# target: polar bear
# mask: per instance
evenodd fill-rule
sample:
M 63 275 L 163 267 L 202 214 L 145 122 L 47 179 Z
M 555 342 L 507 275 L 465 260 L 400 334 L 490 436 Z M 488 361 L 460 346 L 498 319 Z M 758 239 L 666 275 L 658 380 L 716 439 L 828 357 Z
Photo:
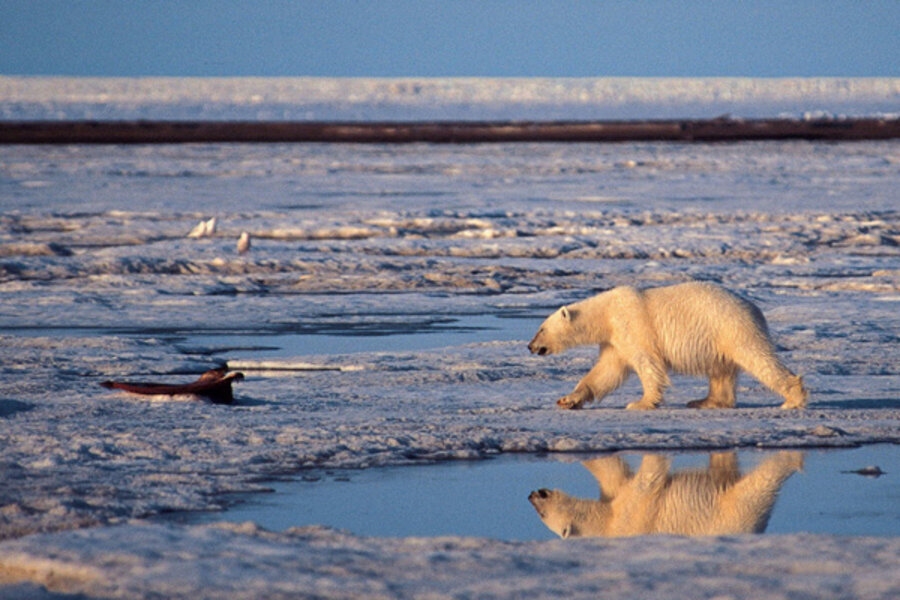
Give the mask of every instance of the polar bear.
M 627 409 L 653 409 L 662 403 L 664 390 L 669 384 L 668 371 L 710 378 L 707 398 L 688 403 L 693 408 L 734 408 L 738 372 L 745 370 L 785 399 L 780 408 L 797 409 L 806 407 L 808 394 L 801 378 L 790 371 L 777 358 L 763 314 L 755 305 L 716 285 L 702 282 L 689 282 L 641 291 L 627 286 L 617 287 L 585 300 L 560 308 L 546 319 L 527 347 L 533 354 L 544 355 L 558 353 L 577 345 L 600 344 L 600 355 L 595 365 L 568 395 L 557 401 L 561 408 L 579 408 L 595 398 L 599 400 L 620 386 L 632 371 L 637 373 L 643 388 L 643 398 L 627 405 Z
M 626 462 L 618 455 L 582 462 L 596 479 L 601 489 L 600 501 L 576 498 L 557 490 L 540 489 L 529 494 L 529 500 L 546 526 L 562 538 L 577 537 L 619 537 L 652 534 L 699 535 L 727 535 L 764 532 L 778 492 L 785 481 L 795 472 L 802 468 L 803 454 L 798 451 L 782 451 L 765 459 L 751 473 L 741 476 L 735 452 L 714 453 L 710 455 L 708 468 L 669 473 L 670 461 L 664 456 L 652 454 L 645 455 L 636 474 L 632 474 Z

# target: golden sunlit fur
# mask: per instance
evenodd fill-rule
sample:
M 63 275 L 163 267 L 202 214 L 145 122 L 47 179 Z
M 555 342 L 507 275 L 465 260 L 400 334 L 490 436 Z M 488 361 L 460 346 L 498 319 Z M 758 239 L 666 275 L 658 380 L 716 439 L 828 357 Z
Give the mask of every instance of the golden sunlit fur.
M 557 401 L 562 408 L 579 408 L 595 398 L 599 400 L 622 384 L 630 372 L 636 372 L 643 386 L 643 398 L 627 405 L 628 409 L 653 409 L 662 402 L 664 389 L 669 385 L 668 371 L 710 378 L 707 398 L 689 403 L 694 408 L 734 408 L 737 377 L 740 370 L 746 371 L 785 399 L 782 408 L 802 408 L 806 406 L 807 392 L 801 379 L 785 367 L 778 358 L 769 337 L 765 318 L 756 306 L 713 284 L 692 282 L 641 291 L 631 287 L 618 287 L 582 301 L 561 308 L 546 319 L 529 345 L 531 352 L 542 355 L 558 353 L 575 346 L 600 344 L 600 356 L 593 368 L 576 386 L 573 392 Z
M 748 474 L 740 476 L 736 454 L 732 452 L 710 454 L 708 468 L 669 473 L 670 461 L 662 455 L 644 455 L 638 472 L 633 475 L 622 457 L 614 456 L 587 461 L 582 464 L 596 477 L 601 490 L 601 500 L 577 499 L 557 490 L 542 489 L 531 493 L 529 499 L 546 526 L 561 537 L 614 537 L 656 534 L 697 535 L 731 535 L 745 533 L 761 533 L 765 529 L 778 492 L 789 476 L 802 467 L 803 455 L 796 451 L 782 451 L 766 459 Z

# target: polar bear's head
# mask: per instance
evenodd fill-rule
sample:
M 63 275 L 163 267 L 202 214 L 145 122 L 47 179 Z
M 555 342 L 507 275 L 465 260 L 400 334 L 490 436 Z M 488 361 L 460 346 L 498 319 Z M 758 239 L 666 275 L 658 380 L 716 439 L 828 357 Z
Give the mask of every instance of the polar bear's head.
M 576 345 L 576 332 L 572 326 L 577 314 L 575 310 L 567 306 L 563 306 L 547 318 L 540 327 L 537 333 L 528 345 L 529 350 L 533 354 L 543 355 L 559 353 Z
M 579 514 L 585 512 L 578 507 L 585 501 L 570 496 L 558 490 L 542 489 L 531 492 L 528 498 L 543 522 L 549 529 L 564 539 L 571 537 L 578 537 L 584 534 L 579 523 Z

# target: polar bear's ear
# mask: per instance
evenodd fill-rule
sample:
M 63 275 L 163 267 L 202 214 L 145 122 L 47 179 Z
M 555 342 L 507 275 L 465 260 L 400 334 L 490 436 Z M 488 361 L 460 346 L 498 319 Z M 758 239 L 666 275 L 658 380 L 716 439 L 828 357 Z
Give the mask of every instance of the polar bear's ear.
M 575 529 L 571 523 L 565 526 L 560 535 L 562 539 L 566 539 L 575 534 Z
M 561 310 L 561 314 L 565 321 L 572 322 L 578 314 L 578 311 L 570 309 L 564 306 Z

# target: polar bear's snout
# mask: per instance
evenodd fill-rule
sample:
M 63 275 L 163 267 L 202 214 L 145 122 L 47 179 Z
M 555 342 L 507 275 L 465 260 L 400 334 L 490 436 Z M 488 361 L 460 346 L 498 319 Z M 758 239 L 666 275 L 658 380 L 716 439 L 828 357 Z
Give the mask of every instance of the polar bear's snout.
M 544 488 L 531 492 L 528 497 L 529 501 L 541 517 L 544 518 L 545 512 L 543 509 L 543 502 L 549 498 L 551 494 L 550 490 Z
M 537 354 L 541 356 L 547 355 L 548 351 L 547 347 L 543 346 L 537 346 L 533 342 L 528 345 L 529 350 L 533 354 Z
M 539 333 L 529 342 L 528 347 L 529 351 L 533 354 L 538 354 L 539 356 L 543 356 L 547 354 L 549 350 L 547 346 L 541 345 L 538 338 L 541 336 L 541 332 L 537 332 Z

